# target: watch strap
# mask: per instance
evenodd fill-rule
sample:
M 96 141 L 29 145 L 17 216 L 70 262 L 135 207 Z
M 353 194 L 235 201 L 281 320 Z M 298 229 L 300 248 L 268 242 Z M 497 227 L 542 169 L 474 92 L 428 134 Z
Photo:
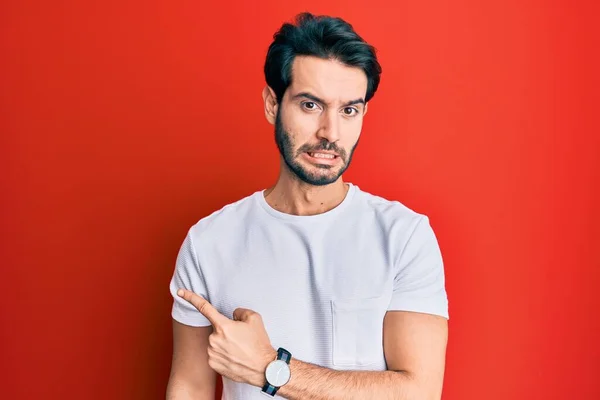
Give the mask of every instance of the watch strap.
M 280 347 L 278 350 L 277 355 L 277 359 L 286 362 L 289 366 L 291 358 L 291 353 L 285 349 Z
M 273 396 L 275 395 L 278 389 L 278 388 L 268 383 L 268 380 L 263 387 L 262 390 L 263 393 Z

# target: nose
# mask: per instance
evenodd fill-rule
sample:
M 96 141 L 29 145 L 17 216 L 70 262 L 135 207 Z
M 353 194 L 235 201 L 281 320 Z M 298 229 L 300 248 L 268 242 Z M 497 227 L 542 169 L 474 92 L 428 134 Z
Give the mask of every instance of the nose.
M 319 131 L 318 131 L 317 135 L 320 139 L 324 139 L 331 143 L 337 142 L 340 138 L 340 123 L 338 113 L 332 110 L 329 110 L 321 115 Z

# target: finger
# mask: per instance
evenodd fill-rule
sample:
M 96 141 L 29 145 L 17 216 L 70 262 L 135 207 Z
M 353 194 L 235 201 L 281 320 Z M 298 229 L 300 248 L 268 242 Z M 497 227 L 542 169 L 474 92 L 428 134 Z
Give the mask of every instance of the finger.
M 234 310 L 233 315 L 233 319 L 237 321 L 241 321 L 246 322 L 254 318 L 256 318 L 260 317 L 260 315 L 254 311 L 249 309 L 242 308 L 238 308 Z
M 190 291 L 183 289 L 179 289 L 177 294 L 193 305 L 196 309 L 208 319 L 214 327 L 219 327 L 225 322 L 230 320 L 218 312 L 207 300 L 200 296 Z

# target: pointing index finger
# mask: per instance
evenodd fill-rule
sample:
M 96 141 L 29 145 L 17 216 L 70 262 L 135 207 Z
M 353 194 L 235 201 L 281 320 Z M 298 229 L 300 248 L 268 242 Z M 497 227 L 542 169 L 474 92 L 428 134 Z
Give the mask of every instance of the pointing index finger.
M 224 323 L 225 321 L 229 321 L 229 319 L 223 315 L 206 300 L 202 297 L 188 290 L 183 289 L 179 289 L 177 292 L 178 295 L 190 303 L 202 314 L 209 320 L 214 327 L 218 327 Z

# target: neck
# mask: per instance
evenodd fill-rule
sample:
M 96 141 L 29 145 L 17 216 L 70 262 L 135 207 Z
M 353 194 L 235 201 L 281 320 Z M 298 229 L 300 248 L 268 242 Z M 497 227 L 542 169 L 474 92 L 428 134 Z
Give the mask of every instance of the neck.
M 272 208 L 284 213 L 301 216 L 306 215 L 317 215 L 328 211 L 339 205 L 344 199 L 350 186 L 343 182 L 341 177 L 336 181 L 330 184 L 322 186 L 316 186 L 308 184 L 300 180 L 290 171 L 284 166 L 281 167 L 278 179 L 275 185 L 265 191 L 264 195 L 267 202 Z

